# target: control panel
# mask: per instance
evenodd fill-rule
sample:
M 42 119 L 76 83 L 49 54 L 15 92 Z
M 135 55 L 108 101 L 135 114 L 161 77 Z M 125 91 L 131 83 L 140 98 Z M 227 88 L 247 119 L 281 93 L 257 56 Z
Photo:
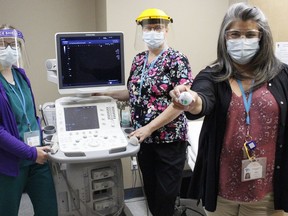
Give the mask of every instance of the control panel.
M 59 149 L 64 153 L 83 152 L 108 150 L 125 148 L 128 143 L 126 138 L 121 128 L 116 101 L 109 97 L 98 97 L 81 98 L 67 97 L 56 99 L 55 104 L 56 120 Z

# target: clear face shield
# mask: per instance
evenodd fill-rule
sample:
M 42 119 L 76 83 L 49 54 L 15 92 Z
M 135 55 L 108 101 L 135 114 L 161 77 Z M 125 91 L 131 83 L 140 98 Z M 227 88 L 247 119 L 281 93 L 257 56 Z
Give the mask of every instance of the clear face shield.
M 137 26 L 136 31 L 134 47 L 136 51 L 142 51 L 148 49 L 160 49 L 168 46 L 168 41 L 171 42 L 173 34 L 172 28 L 172 24 L 169 20 L 161 19 L 146 19 L 139 22 L 137 22 Z
M 0 29 L 0 70 L 10 68 L 13 66 L 21 68 L 24 68 L 24 65 L 28 65 L 28 61 L 25 49 L 24 43 L 24 39 L 23 34 L 19 31 L 15 29 Z

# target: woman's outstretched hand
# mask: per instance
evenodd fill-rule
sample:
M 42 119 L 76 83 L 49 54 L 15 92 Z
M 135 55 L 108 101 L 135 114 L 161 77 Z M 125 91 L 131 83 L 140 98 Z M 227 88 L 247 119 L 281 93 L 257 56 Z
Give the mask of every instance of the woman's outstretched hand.
M 201 112 L 202 108 L 202 99 L 198 96 L 197 92 L 190 90 L 190 86 L 188 85 L 179 85 L 169 92 L 169 93 L 172 99 L 173 103 L 176 108 L 191 112 L 193 114 L 197 114 Z M 179 97 L 182 92 L 186 92 L 190 94 L 191 98 L 192 98 L 190 103 L 187 105 L 180 104 Z

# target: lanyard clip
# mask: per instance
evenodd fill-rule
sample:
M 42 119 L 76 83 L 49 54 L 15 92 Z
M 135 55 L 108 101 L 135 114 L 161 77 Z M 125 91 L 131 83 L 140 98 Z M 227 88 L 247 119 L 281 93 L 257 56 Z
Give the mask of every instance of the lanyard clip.
M 245 142 L 246 147 L 251 151 L 255 149 L 256 147 L 256 143 L 253 141 L 248 141 L 250 142 Z
M 244 146 L 244 148 L 246 155 L 250 161 L 255 161 L 255 155 L 249 155 L 251 154 L 248 152 L 253 152 L 254 151 L 256 147 L 256 143 L 254 141 L 250 140 L 249 141 L 245 141 Z

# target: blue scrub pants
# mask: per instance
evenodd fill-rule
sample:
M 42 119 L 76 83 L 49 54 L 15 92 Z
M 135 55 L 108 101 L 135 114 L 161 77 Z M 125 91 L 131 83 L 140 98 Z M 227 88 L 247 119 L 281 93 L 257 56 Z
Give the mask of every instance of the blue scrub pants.
M 29 196 L 33 205 L 35 216 L 58 216 L 57 207 L 57 202 L 55 190 L 53 181 L 52 177 L 48 163 L 41 165 L 36 163 L 31 165 L 21 167 L 19 175 L 17 177 L 13 177 L 0 174 L 0 216 L 17 216 L 22 195 L 23 192 L 26 192 Z
M 182 179 L 182 175 L 185 163 L 186 158 L 186 154 L 187 142 L 183 141 L 178 142 L 158 144 L 152 143 L 154 144 L 141 143 L 140 152 L 139 150 L 138 157 L 139 166 L 143 176 L 144 185 L 144 189 L 148 204 L 149 209 L 153 216 L 173 216 L 174 213 L 176 197 L 180 194 L 180 190 Z

